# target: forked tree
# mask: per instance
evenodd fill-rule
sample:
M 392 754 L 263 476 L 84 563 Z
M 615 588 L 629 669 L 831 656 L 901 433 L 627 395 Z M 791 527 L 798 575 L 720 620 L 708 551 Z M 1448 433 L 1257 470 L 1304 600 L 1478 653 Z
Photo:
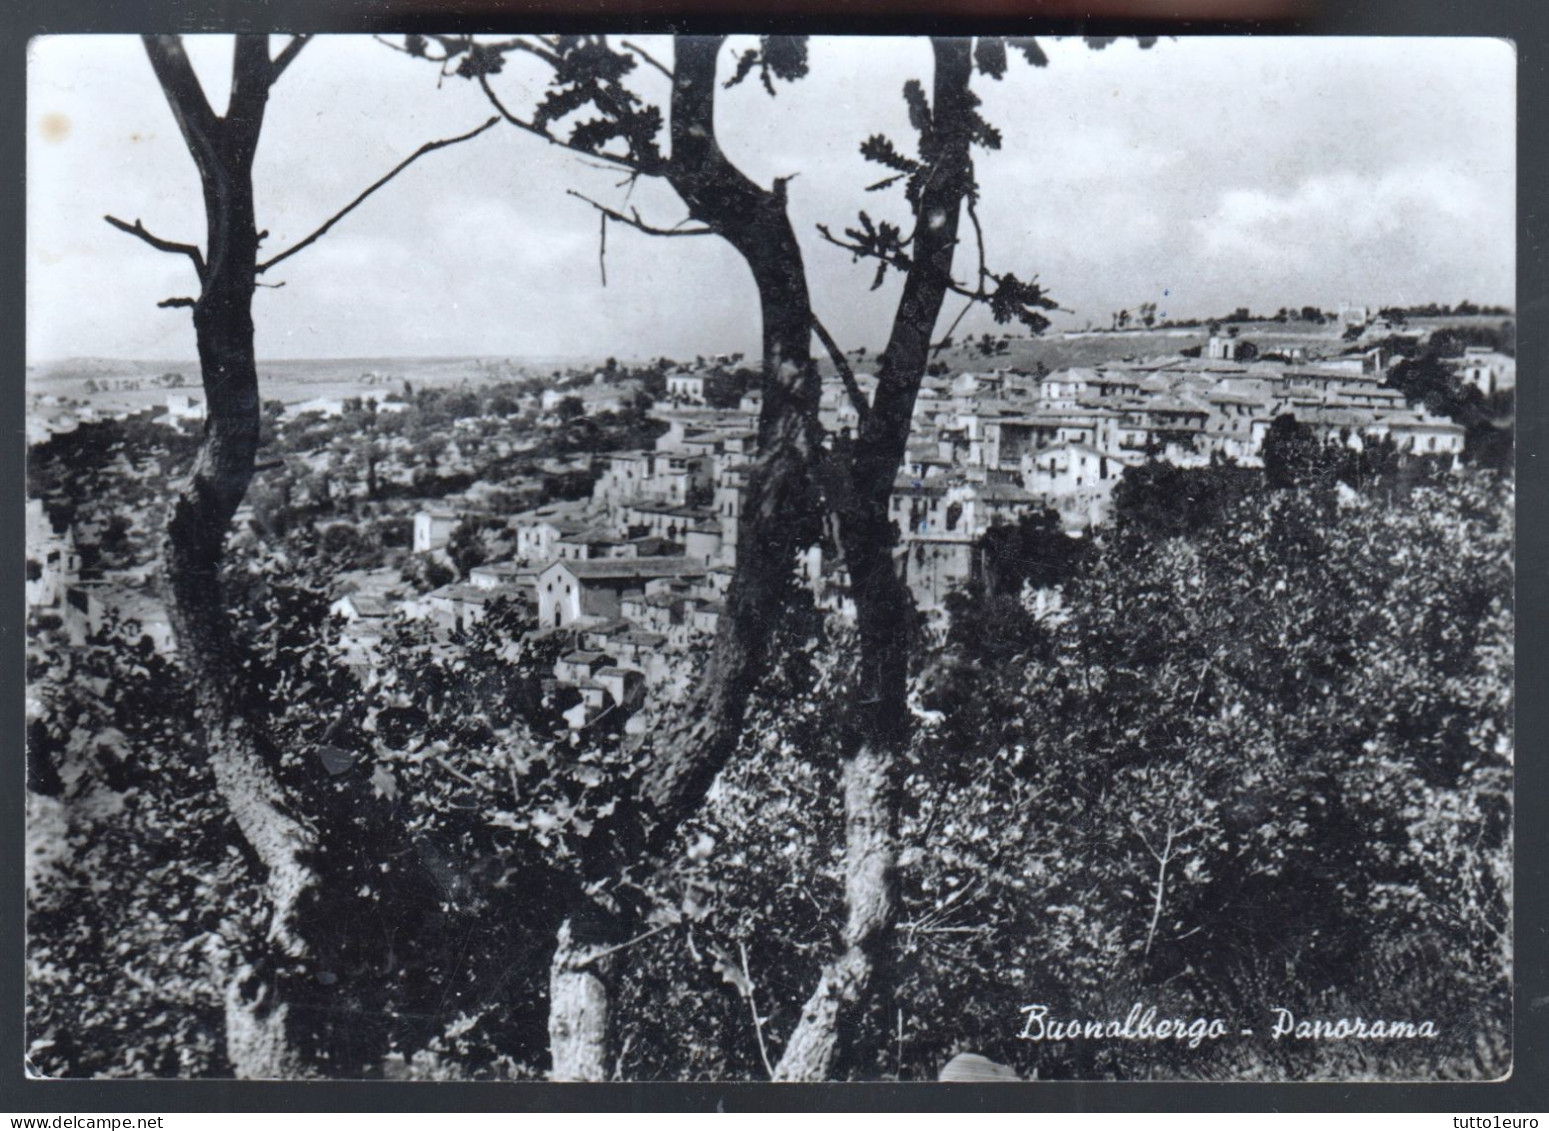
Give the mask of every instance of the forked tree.
M 556 1078 L 603 1078 L 607 1072 L 617 954 L 640 925 L 639 915 L 607 881 L 657 859 L 736 749 L 749 697 L 764 672 L 771 629 L 788 611 L 794 555 L 815 539 L 819 522 L 834 519 L 857 605 L 862 672 L 839 730 L 847 835 L 845 951 L 826 968 L 776 1071 L 779 1078 L 820 1079 L 845 1070 L 856 1051 L 845 1042 L 884 974 L 896 912 L 897 763 L 908 736 L 906 693 L 912 602 L 896 567 L 888 500 L 906 447 L 917 393 L 932 352 L 934 327 L 949 293 L 990 306 L 998 322 L 1017 318 L 1036 331 L 1054 304 L 1035 283 L 988 271 L 981 232 L 977 278 L 965 285 L 951 274 L 962 209 L 976 194 L 969 148 L 975 143 L 998 147 L 999 135 L 980 117 L 970 83 L 975 67 L 998 80 L 1006 70 L 1007 40 L 933 40 L 934 94 L 915 81 L 904 88 L 920 156 L 906 158 L 887 138 L 870 137 L 861 152 L 893 173 L 875 189 L 901 180 L 915 220 L 911 234 L 861 215 L 861 227 L 831 241 L 905 278 L 872 403 L 866 402 L 840 348 L 812 312 L 801 252 L 786 215 L 784 179 L 760 189 L 724 157 L 714 121 L 716 60 L 725 38 L 679 38 L 671 67 L 626 40 L 614 47 L 605 37 L 561 36 L 476 41 L 468 37 L 409 37 L 400 49 L 477 83 L 507 121 L 554 144 L 623 168 L 629 177 L 660 176 L 676 189 L 690 220 L 668 228 L 595 201 L 604 242 L 609 221 L 662 237 L 720 234 L 742 254 L 758 286 L 764 331 L 763 400 L 735 579 L 710 662 L 682 725 L 659 741 L 638 794 L 591 833 L 588 893 L 561 930 L 551 977 L 551 1048 Z M 862 421 L 856 441 L 826 449 L 816 420 L 821 386 L 809 353 L 814 332 L 829 352 Z M 766 37 L 740 55 L 727 87 L 756 72 L 771 96 L 775 79 L 797 80 L 808 71 L 806 42 L 795 37 Z M 550 90 L 528 116 L 513 114 L 489 82 L 516 55 L 539 59 L 551 70 Z M 670 154 L 656 144 L 663 115 L 622 81 L 643 61 L 670 83 Z M 1034 40 L 1013 40 L 1033 64 L 1047 62 Z
M 669 228 L 648 223 L 638 214 L 597 205 L 604 234 L 610 221 L 663 237 L 719 236 L 745 260 L 757 288 L 762 318 L 761 409 L 757 453 L 748 470 L 736 568 L 710 661 L 676 729 L 659 739 L 630 804 L 620 806 L 588 837 L 582 884 L 566 895 L 572 904 L 559 931 L 551 967 L 550 1010 L 552 1073 L 556 1079 L 604 1079 L 608 1072 L 618 949 L 640 926 L 641 909 L 620 897 L 618 879 L 660 857 L 738 746 L 749 699 L 763 674 L 768 653 L 804 598 L 794 581 L 797 555 L 816 538 L 820 523 L 816 473 L 823 439 L 818 417 L 821 388 L 811 349 L 813 323 L 801 250 L 787 213 L 784 184 L 761 187 L 725 156 L 716 133 L 717 60 L 725 37 L 678 38 L 671 67 L 627 42 L 616 47 L 603 36 L 525 36 L 495 41 L 450 36 L 410 37 L 399 50 L 439 63 L 443 72 L 476 81 L 503 119 L 519 129 L 637 177 L 660 178 L 672 187 L 686 207 L 690 223 Z M 513 112 L 491 83 L 513 55 L 538 61 L 550 71 L 550 90 L 529 115 Z M 804 49 L 792 41 L 767 39 L 738 75 L 757 65 L 782 78 L 798 78 L 806 69 Z M 666 80 L 670 152 L 663 153 L 658 138 L 665 116 L 624 82 L 642 61 Z M 561 135 L 554 129 L 582 109 L 597 114 Z
M 271 89 L 310 41 L 308 35 L 294 36 L 272 57 L 267 35 L 236 35 L 229 97 L 224 113 L 216 114 L 178 35 L 144 36 L 146 53 L 200 176 L 207 229 L 204 246 L 159 238 L 141 225 L 107 216 L 108 223 L 162 251 L 188 258 L 198 281 L 197 295 L 168 298 L 158 306 L 191 309 L 207 412 L 203 436 L 186 483 L 172 505 L 163 548 L 171 615 L 181 661 L 193 689 L 198 723 L 221 801 L 267 876 L 268 931 L 234 959 L 226 993 L 227 1053 L 233 1069 L 241 1077 L 303 1076 L 309 1071 L 287 1025 L 293 986 L 303 983 L 321 871 L 320 839 L 306 799 L 284 785 L 262 708 L 246 685 L 244 660 L 234 638 L 221 578 L 230 523 L 254 476 L 261 417 L 252 304 L 260 276 L 316 241 L 375 191 L 422 155 L 476 136 L 496 123 L 493 117 L 473 132 L 424 145 L 298 243 L 264 259 L 255 215 L 253 167 Z

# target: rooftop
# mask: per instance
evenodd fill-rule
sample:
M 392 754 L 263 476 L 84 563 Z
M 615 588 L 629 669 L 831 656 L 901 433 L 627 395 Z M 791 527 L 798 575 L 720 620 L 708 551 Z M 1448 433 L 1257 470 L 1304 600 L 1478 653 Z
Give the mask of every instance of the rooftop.
M 579 580 L 632 579 L 703 576 L 707 569 L 703 562 L 679 556 L 649 556 L 636 558 L 599 559 L 580 561 L 558 561 L 551 564 L 542 572 L 564 569 Z
M 386 617 L 393 612 L 393 606 L 381 597 L 360 593 L 353 593 L 345 596 L 342 600 L 348 600 L 361 617 Z

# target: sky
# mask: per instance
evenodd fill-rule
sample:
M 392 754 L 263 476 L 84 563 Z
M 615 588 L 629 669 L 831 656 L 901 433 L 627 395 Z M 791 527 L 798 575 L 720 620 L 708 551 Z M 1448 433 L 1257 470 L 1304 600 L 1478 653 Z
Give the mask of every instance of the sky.
M 1515 303 L 1515 54 L 1508 42 L 1486 39 L 1195 38 L 1164 40 L 1148 51 L 1127 40 L 1094 52 L 1078 40 L 1043 41 L 1050 65 L 1033 69 L 1015 53 L 1004 80 L 973 79 L 1003 148 L 975 153 L 990 268 L 1039 279 L 1066 310 L 1057 326 L 1107 325 L 1112 311 L 1154 301 L 1164 316 L 1189 317 L 1313 304 Z M 489 355 L 536 359 L 683 356 L 758 349 L 757 296 L 743 261 L 717 238 L 665 239 L 610 226 L 604 287 L 598 267 L 598 215 L 567 188 L 617 206 L 627 197 L 617 175 L 503 123 L 475 140 L 424 156 L 313 245 L 282 265 L 254 299 L 259 359 Z M 202 242 L 204 222 L 196 170 L 136 37 L 75 36 L 34 39 L 28 75 L 28 362 L 75 357 L 186 359 L 195 353 L 189 311 L 157 309 L 159 299 L 195 293 L 191 264 L 108 227 L 110 213 L 177 242 Z M 884 172 L 859 157 L 859 142 L 879 130 L 914 151 L 901 90 L 910 77 L 930 85 L 931 50 L 920 39 L 827 38 L 811 42 L 809 76 L 769 97 L 755 80 L 718 94 L 717 129 L 726 154 L 761 185 L 789 175 L 789 202 L 818 316 L 845 348 L 884 345 L 898 293 L 897 278 L 871 292 L 872 269 L 820 239 L 816 224 L 852 225 L 859 210 L 908 226 L 902 191 L 865 192 Z M 301 239 L 422 143 L 472 130 L 492 113 L 478 87 L 362 36 L 325 36 L 311 42 L 273 88 L 257 158 L 254 194 L 268 252 Z M 228 37 L 188 37 L 189 51 L 214 106 L 224 107 L 231 74 Z M 686 211 L 667 185 L 643 180 L 627 199 L 648 222 L 671 227 Z M 541 71 L 517 67 L 493 80 L 508 107 L 530 109 L 543 94 Z M 638 93 L 665 106 L 666 77 L 641 67 Z M 640 40 L 657 59 L 671 60 L 671 40 Z M 988 314 L 973 313 L 961 330 L 991 330 Z M 732 38 L 721 66 L 727 75 L 744 42 Z M 958 250 L 959 277 L 972 270 L 971 245 Z

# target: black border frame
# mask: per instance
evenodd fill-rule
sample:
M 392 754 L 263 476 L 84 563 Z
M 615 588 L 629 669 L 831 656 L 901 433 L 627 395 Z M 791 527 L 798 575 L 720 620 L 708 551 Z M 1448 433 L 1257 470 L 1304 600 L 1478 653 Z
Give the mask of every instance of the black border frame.
M 0 673 L 0 958 L 0 1113 L 303 1111 L 1062 1111 L 1424 1111 L 1475 1114 L 1549 1110 L 1549 765 L 1537 748 L 1549 734 L 1549 696 L 1544 674 L 1549 631 L 1549 498 L 1540 454 L 1549 460 L 1545 376 L 1548 335 L 1533 328 L 1549 313 L 1549 128 L 1549 3 L 1531 0 L 1288 0 L 1279 19 L 1188 19 L 1184 0 L 908 0 L 885 11 L 864 0 L 351 0 L 0 0 L 0 394 L 6 437 L 0 444 L 0 531 L 14 548 L 0 578 L 0 639 L 7 651 Z M 799 30 L 811 34 L 997 33 L 1498 36 L 1516 43 L 1518 67 L 1518 264 L 1519 385 L 1518 434 L 1517 716 L 1514 1069 L 1509 1079 L 1491 1083 L 1240 1084 L 1045 1082 L 1022 1085 L 665 1083 L 572 1084 L 31 1080 L 24 1076 L 22 876 L 24 687 L 22 586 L 25 441 L 25 159 L 27 39 L 37 34 L 143 32 L 504 30 L 512 27 L 647 32 Z M 1263 5 L 1217 0 L 1210 8 L 1246 11 Z M 1107 18 L 1072 18 L 1071 11 L 1115 11 Z

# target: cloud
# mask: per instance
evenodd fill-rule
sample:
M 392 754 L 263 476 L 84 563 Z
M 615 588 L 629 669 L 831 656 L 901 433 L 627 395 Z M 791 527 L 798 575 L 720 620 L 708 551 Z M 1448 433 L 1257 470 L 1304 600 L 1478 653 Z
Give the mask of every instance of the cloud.
M 1238 189 L 1222 193 L 1215 212 L 1197 221 L 1206 248 L 1213 252 L 1241 253 L 1270 248 L 1278 254 L 1295 250 L 1314 257 L 1334 251 L 1362 253 L 1378 249 L 1404 232 L 1447 232 L 1456 224 L 1487 224 L 1490 218 L 1478 185 L 1442 166 L 1396 168 L 1374 177 L 1347 172 L 1309 177 L 1285 193 Z
M 1191 223 L 1200 254 L 1217 272 L 1317 280 L 1347 289 L 1358 288 L 1374 300 L 1398 301 L 1400 295 L 1455 299 L 1467 294 L 1493 302 L 1502 298 L 1502 283 L 1509 285 L 1515 220 L 1511 207 L 1502 207 L 1501 193 L 1455 166 L 1435 163 L 1397 165 L 1376 174 L 1340 172 L 1308 176 L 1286 190 L 1234 189 L 1220 193 L 1213 206 Z
M 1491 41 L 1263 38 L 1169 40 L 1146 52 L 1126 45 L 1092 53 L 1075 40 L 1050 42 L 1048 68 L 1013 67 L 1002 82 L 974 80 L 1004 148 L 975 155 L 992 268 L 1038 275 L 1079 322 L 1164 297 L 1177 317 L 1306 302 L 1425 300 L 1511 302 L 1514 267 L 1513 67 L 1509 52 Z M 268 356 L 498 353 L 676 355 L 757 348 L 758 306 L 746 265 L 720 240 L 656 240 L 612 225 L 608 237 L 606 290 L 599 279 L 597 214 L 564 193 L 571 187 L 670 225 L 684 209 L 668 186 L 645 180 L 631 188 L 522 132 L 504 128 L 421 160 L 278 273 L 288 287 L 260 293 L 257 331 Z M 204 220 L 194 169 L 137 40 L 113 36 L 49 38 L 34 44 L 29 72 L 28 339 L 33 355 L 169 356 L 192 351 L 186 312 L 156 311 L 156 300 L 189 291 L 188 267 L 106 227 L 103 212 L 136 217 L 167 238 L 198 239 Z M 920 40 L 815 40 L 811 75 L 769 97 L 755 82 L 726 91 L 716 106 L 726 152 L 759 184 L 789 174 L 790 213 L 824 324 L 847 344 L 881 345 L 896 309 L 896 281 L 869 292 L 871 270 L 818 238 L 815 224 L 852 224 L 857 210 L 909 223 L 901 192 L 864 193 L 879 172 L 858 154 L 860 139 L 881 131 L 909 150 L 914 140 L 900 92 L 906 78 L 929 78 L 930 52 Z M 291 245 L 423 142 L 467 130 L 490 112 L 477 87 L 456 80 L 437 88 L 434 71 L 361 37 L 321 36 L 294 65 L 270 102 L 257 168 L 256 196 L 272 250 Z M 215 38 L 193 46 L 219 100 L 230 43 Z M 46 113 L 68 116 L 71 132 L 50 142 L 40 121 Z M 536 97 L 516 76 L 506 76 L 513 104 Z M 658 100 L 666 88 L 647 67 L 641 91 Z

